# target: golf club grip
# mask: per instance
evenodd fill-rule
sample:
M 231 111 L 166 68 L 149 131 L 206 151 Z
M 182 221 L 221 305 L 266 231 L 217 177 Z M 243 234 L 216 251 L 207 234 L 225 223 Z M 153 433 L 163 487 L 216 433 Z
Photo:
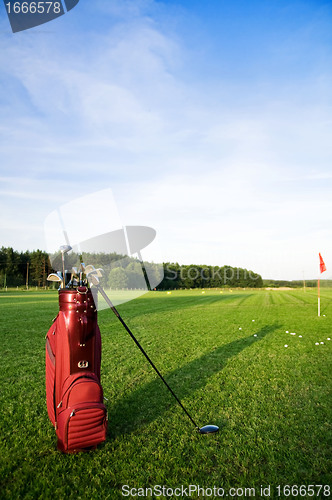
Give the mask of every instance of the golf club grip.
M 141 351 L 147 360 L 163 382 L 168 389 L 181 407 L 191 421 L 198 430 L 199 427 L 190 415 L 176 395 L 166 381 L 145 351 L 133 334 L 122 318 L 117 310 L 109 298 L 106 293 L 100 285 L 96 286 L 110 308 L 112 310 L 131 337 L 137 346 Z

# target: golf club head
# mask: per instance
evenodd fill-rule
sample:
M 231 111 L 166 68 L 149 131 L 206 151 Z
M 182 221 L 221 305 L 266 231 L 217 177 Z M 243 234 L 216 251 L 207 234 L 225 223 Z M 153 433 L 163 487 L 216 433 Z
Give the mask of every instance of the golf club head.
M 62 254 L 69 252 L 71 249 L 72 251 L 72 247 L 69 245 L 61 245 L 60 248 L 59 248 Z
M 86 275 L 90 274 L 90 273 L 95 271 L 95 267 L 92 265 L 87 265 L 85 268 L 85 273 Z
M 197 429 L 200 434 L 205 434 L 216 433 L 219 431 L 219 427 L 215 425 L 207 425 Z
M 94 268 L 85 273 L 87 277 L 88 277 L 93 274 L 99 278 L 103 277 L 104 273 L 103 269 L 100 268 L 96 269 L 95 270 L 94 266 L 87 266 L 86 270 L 89 268 L 87 267 Z
M 62 282 L 62 279 L 58 274 L 52 273 L 47 277 L 47 281 L 56 282 Z
M 90 273 L 88 277 L 90 283 L 94 285 L 94 286 L 98 286 L 99 284 L 99 279 L 95 274 L 91 273 Z

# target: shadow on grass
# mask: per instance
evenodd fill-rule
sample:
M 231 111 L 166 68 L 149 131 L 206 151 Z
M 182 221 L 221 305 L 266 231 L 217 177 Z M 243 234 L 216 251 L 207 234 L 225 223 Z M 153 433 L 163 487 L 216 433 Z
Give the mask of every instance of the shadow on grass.
M 177 296 L 165 298 L 164 296 L 160 297 L 154 297 L 141 298 L 116 306 L 121 315 L 127 319 L 125 320 L 131 320 L 136 317 L 163 312 L 167 313 L 188 308 L 201 307 L 207 307 L 215 303 L 220 302 L 227 304 L 233 302 L 235 307 L 242 305 L 248 298 L 252 296 L 252 293 L 240 294 L 233 293 L 228 295 L 197 295 L 181 297 Z M 111 313 L 107 309 L 98 312 L 99 318 L 103 320 Z
M 113 406 L 109 403 L 109 436 L 112 437 L 133 432 L 138 428 L 148 424 L 160 416 L 171 406 L 178 404 L 157 375 L 156 379 L 138 388 Z M 249 347 L 254 343 L 261 341 L 264 337 L 278 328 L 278 324 L 264 326 L 257 334 L 257 337 L 249 336 L 218 347 L 187 364 L 166 375 L 165 379 L 181 401 L 206 385 L 210 377 L 222 370 L 230 358 L 237 356 L 240 352 Z M 186 409 L 191 413 L 192 409 L 185 404 Z M 162 372 L 162 367 L 157 367 Z M 139 357 L 143 355 L 138 352 Z

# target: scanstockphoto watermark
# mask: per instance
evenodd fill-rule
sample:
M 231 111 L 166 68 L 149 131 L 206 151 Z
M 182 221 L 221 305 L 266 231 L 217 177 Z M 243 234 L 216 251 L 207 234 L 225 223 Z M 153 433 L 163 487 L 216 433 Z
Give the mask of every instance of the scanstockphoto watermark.
M 203 497 L 214 498 L 231 496 L 230 497 L 256 497 L 256 492 L 255 488 L 246 488 L 242 487 L 225 489 L 217 486 L 207 487 L 202 487 L 199 485 L 194 485 L 173 487 L 157 485 L 151 487 L 139 488 L 131 487 L 128 485 L 123 485 L 121 492 L 123 497 L 146 497 L 153 498 L 162 496 L 166 498 L 173 497 L 192 497 L 193 495 Z
M 176 497 L 196 497 L 219 498 L 223 497 L 238 498 L 251 498 L 255 497 L 260 498 L 306 498 L 310 497 L 331 498 L 331 489 L 330 485 L 315 484 L 307 485 L 262 485 L 255 487 L 236 487 L 224 488 L 219 486 L 205 487 L 198 485 L 194 485 L 173 487 L 157 485 L 150 487 L 132 487 L 123 484 L 121 492 L 123 497 L 150 497 L 148 498 L 163 497 L 167 498 Z
M 228 267 L 222 268 L 191 266 L 180 267 L 177 271 L 170 265 L 165 265 L 165 272 L 167 279 L 173 281 L 180 279 L 183 281 L 188 280 L 192 281 L 211 282 L 217 282 L 225 285 L 235 281 L 247 281 L 245 280 L 255 281 L 259 279 L 259 275 L 250 270 Z

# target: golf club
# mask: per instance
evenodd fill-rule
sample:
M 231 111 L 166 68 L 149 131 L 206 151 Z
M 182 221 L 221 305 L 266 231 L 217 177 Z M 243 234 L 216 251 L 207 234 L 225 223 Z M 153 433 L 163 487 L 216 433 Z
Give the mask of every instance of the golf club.
M 95 267 L 92 265 L 89 264 L 85 266 L 85 274 L 87 275 L 92 272 L 95 271 Z
M 79 278 L 80 286 L 84 285 L 83 284 L 83 275 L 85 272 L 85 266 L 84 262 L 81 262 L 80 265 L 79 269 L 80 273 L 79 274 Z
M 96 273 L 95 273 L 98 278 L 103 277 L 104 273 L 104 270 L 101 268 L 97 268 L 96 271 Z
M 77 269 L 76 267 L 72 267 L 71 271 L 70 280 L 67 284 L 66 288 L 73 288 L 74 284 L 74 279 L 77 279 Z
M 151 288 L 148 276 L 143 259 L 143 258 L 140 251 L 137 251 L 137 253 L 141 266 L 144 277 L 148 290 L 151 291 Z
M 62 278 L 62 277 L 55 273 L 52 273 L 48 275 L 47 280 L 47 281 L 54 282 L 61 282 L 62 285 Z M 61 285 L 60 285 L 59 290 L 61 286 Z
M 47 281 L 56 282 L 62 282 L 62 279 L 58 274 L 52 273 L 48 275 L 47 280 Z
M 62 288 L 65 288 L 66 285 L 65 281 L 66 277 L 65 273 L 65 269 L 64 254 L 72 250 L 72 247 L 69 245 L 63 245 L 59 247 L 61 248 L 60 249 L 62 257 L 62 263 L 63 279 Z
M 119 320 L 123 326 L 129 334 L 137 346 L 141 351 L 145 357 L 162 381 L 167 388 L 171 393 L 188 417 L 195 427 L 198 432 L 202 434 L 206 434 L 215 433 L 219 431 L 219 427 L 214 425 L 207 425 L 200 428 L 185 408 L 179 399 L 173 391 L 159 371 L 145 351 L 124 321 L 104 290 L 99 283 L 99 278 L 96 276 L 95 271 L 91 271 L 88 276 L 89 281 L 92 283 L 101 294 L 110 308 Z
M 92 265 L 87 265 L 85 268 L 85 272 L 88 279 L 91 274 L 92 274 L 98 277 L 99 278 L 103 276 L 104 272 L 102 268 L 94 269 L 96 268 Z

